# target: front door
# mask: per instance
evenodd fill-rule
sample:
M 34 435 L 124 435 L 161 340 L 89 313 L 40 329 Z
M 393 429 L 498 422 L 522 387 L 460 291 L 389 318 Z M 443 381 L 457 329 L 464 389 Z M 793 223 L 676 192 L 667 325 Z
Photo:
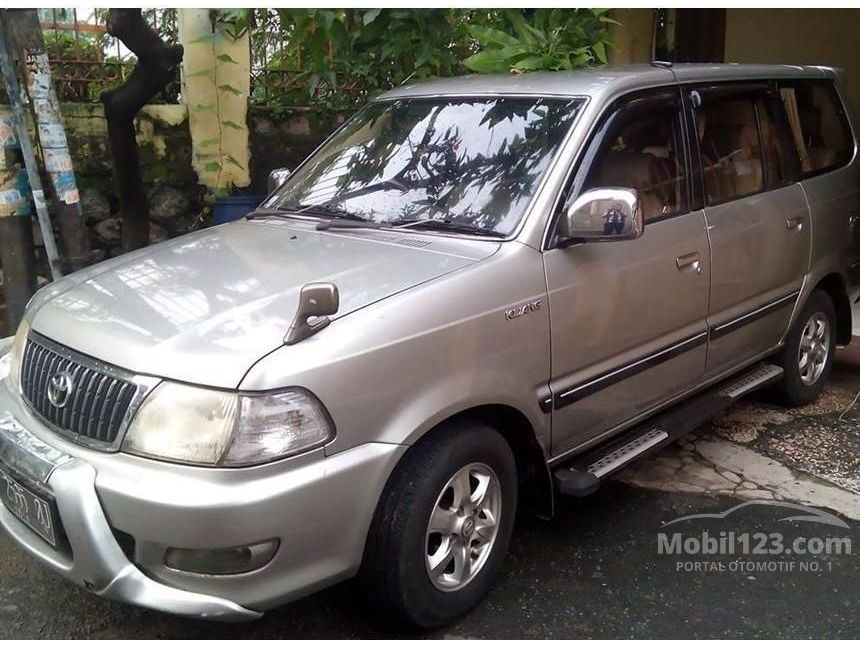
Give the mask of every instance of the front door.
M 589 145 L 562 201 L 561 211 L 584 191 L 599 187 L 623 187 L 638 190 L 645 217 L 644 234 L 637 240 L 565 245 L 560 235 L 553 233 L 544 256 L 551 324 L 552 352 L 551 390 L 553 395 L 552 454 L 558 455 L 578 448 L 700 382 L 705 368 L 707 345 L 706 317 L 710 275 L 710 255 L 703 212 L 690 210 L 688 170 L 678 89 L 651 90 L 618 101 L 607 113 Z

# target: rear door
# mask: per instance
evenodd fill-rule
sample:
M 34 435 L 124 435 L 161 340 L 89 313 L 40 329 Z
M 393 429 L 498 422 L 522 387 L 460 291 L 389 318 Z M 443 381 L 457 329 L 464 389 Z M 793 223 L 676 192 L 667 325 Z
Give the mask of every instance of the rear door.
M 553 416 L 552 453 L 556 455 L 578 448 L 700 382 L 704 371 L 707 346 L 706 318 L 709 284 L 710 260 L 703 211 L 690 209 L 686 133 L 678 87 L 645 91 L 618 100 L 603 117 L 564 195 L 560 212 L 585 190 L 602 187 L 624 187 L 638 190 L 645 219 L 644 234 L 636 240 L 565 245 L 551 235 L 544 256 L 551 324 Z
M 813 221 L 812 273 L 818 277 L 837 268 L 848 267 L 849 287 L 860 288 L 860 164 L 855 153 L 855 135 L 851 129 L 848 116 L 833 79 L 798 79 L 779 81 L 779 90 L 785 106 L 790 128 L 801 166 L 804 191 L 808 200 Z
M 708 316 L 710 343 L 707 367 L 708 377 L 723 372 L 777 346 L 785 333 L 809 266 L 811 246 L 811 224 L 805 195 L 798 182 L 799 170 L 783 106 L 775 87 L 765 84 L 725 85 L 691 88 L 696 109 L 696 125 L 704 188 L 706 221 L 712 256 L 711 289 Z

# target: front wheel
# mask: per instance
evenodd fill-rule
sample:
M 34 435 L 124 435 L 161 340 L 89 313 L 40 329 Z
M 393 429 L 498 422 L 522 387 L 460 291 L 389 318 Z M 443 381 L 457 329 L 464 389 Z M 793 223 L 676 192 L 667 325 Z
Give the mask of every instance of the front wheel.
M 775 386 L 775 393 L 782 404 L 794 407 L 809 404 L 817 399 L 823 388 L 831 370 L 836 343 L 836 314 L 834 305 L 829 295 L 823 291 L 815 290 L 802 310 L 786 340 L 785 346 L 779 355 L 778 363 L 784 370 L 784 379 Z
M 480 424 L 459 422 L 439 429 L 411 448 L 393 474 L 380 500 L 367 542 L 361 577 L 372 598 L 385 609 L 407 623 L 426 628 L 445 624 L 467 611 L 483 597 L 499 569 L 509 544 L 517 506 L 517 477 L 514 457 L 506 440 L 494 429 Z

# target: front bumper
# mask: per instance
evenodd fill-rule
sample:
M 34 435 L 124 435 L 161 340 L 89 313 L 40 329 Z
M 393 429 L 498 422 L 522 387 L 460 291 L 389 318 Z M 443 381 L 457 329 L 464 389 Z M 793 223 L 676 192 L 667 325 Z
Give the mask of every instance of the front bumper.
M 381 489 L 405 447 L 389 444 L 367 444 L 326 458 L 321 451 L 264 466 L 234 470 L 201 468 L 163 463 L 122 454 L 99 453 L 68 442 L 47 429 L 26 410 L 4 382 L 0 382 L 0 463 L 22 479 L 52 493 L 56 501 L 68 548 L 54 549 L 0 504 L 0 524 L 17 543 L 50 568 L 100 596 L 184 616 L 230 621 L 258 618 L 263 611 L 353 575 L 360 564 L 365 538 Z M 273 560 L 258 570 L 238 575 L 201 575 L 172 570 L 162 563 L 167 547 L 215 549 L 250 544 L 275 537 L 281 541 Z M 123 533 L 133 538 L 133 549 L 122 549 L 116 535 Z

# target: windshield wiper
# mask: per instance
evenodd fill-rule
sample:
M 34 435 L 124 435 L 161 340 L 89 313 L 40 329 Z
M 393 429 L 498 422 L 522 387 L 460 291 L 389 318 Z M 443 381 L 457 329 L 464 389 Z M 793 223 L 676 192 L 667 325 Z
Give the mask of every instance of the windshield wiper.
M 275 208 L 258 208 L 244 215 L 246 220 L 252 220 L 261 217 L 277 217 L 290 219 L 294 219 L 294 212 L 285 209 Z
M 323 220 L 317 223 L 316 230 L 344 229 L 351 228 L 372 228 L 377 229 L 382 227 L 381 223 L 354 216 L 349 217 L 343 216 L 336 216 L 329 219 Z
M 325 218 L 316 224 L 316 230 L 327 230 L 333 228 L 380 228 L 380 223 L 370 221 L 358 215 L 330 206 L 313 204 L 315 205 L 300 205 L 294 208 L 277 208 L 257 209 L 245 216 L 248 220 L 266 216 L 294 219 L 303 215 Z
M 326 218 L 317 223 L 316 230 L 327 230 L 339 228 L 380 228 L 380 223 L 370 220 L 351 212 L 328 205 L 321 204 L 319 205 L 310 205 L 302 207 L 296 212 Z
M 449 231 L 474 235 L 499 238 L 503 236 L 495 231 L 472 224 L 463 222 L 459 222 L 449 219 L 417 218 L 415 219 L 401 219 L 388 222 L 388 224 L 394 228 L 413 228 L 417 229 L 421 228 L 429 230 L 444 231 Z

